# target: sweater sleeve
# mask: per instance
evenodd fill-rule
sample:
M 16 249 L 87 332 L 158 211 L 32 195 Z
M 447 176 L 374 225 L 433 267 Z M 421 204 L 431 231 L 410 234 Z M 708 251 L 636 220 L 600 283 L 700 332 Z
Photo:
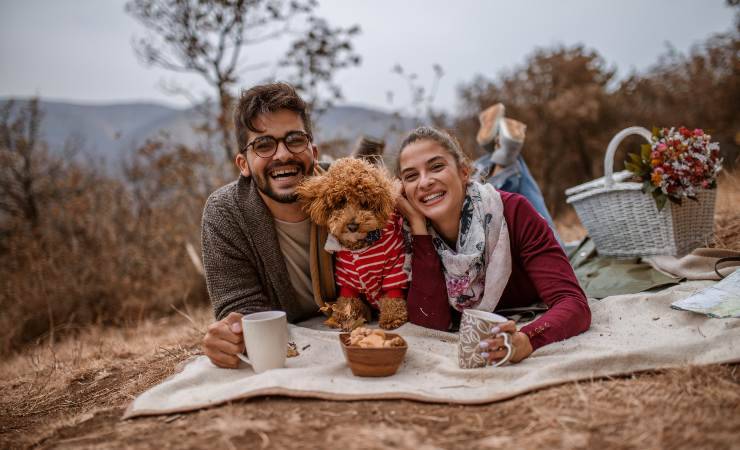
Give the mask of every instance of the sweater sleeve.
M 427 235 L 413 235 L 412 278 L 407 298 L 407 304 L 409 321 L 420 326 L 446 331 L 450 327 L 451 316 L 444 276 L 440 259 L 433 245 L 431 236 Z
M 265 294 L 253 260 L 247 250 L 246 238 L 232 218 L 230 209 L 221 204 L 223 198 L 211 196 L 205 206 L 202 221 L 202 240 L 203 262 L 209 295 L 216 319 L 221 320 L 231 312 L 246 314 L 272 309 L 270 301 Z
M 547 222 L 542 218 L 525 198 L 513 194 L 509 201 L 513 209 L 506 219 L 513 221 L 514 238 L 512 253 L 517 252 L 521 262 L 528 277 L 534 285 L 539 297 L 550 308 L 541 317 L 521 329 L 529 338 L 534 350 L 545 345 L 571 337 L 586 331 L 590 327 L 591 315 L 585 295 L 579 284 L 570 264 Z

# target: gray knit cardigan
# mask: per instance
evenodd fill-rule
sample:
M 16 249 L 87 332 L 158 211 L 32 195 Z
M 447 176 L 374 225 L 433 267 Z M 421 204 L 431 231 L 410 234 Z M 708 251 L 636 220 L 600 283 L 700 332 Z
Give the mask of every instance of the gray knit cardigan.
M 301 314 L 279 245 L 273 219 L 250 177 L 241 176 L 237 180 L 222 187 L 210 195 L 205 206 L 202 219 L 202 238 L 203 260 L 209 294 L 216 318 L 220 320 L 231 312 L 248 313 L 269 310 L 284 310 L 290 323 L 308 318 Z M 322 306 L 325 300 L 334 300 L 336 295 L 331 255 L 322 250 L 327 236 L 325 228 L 313 225 L 311 230 L 310 251 L 310 263 L 314 297 L 318 306 Z

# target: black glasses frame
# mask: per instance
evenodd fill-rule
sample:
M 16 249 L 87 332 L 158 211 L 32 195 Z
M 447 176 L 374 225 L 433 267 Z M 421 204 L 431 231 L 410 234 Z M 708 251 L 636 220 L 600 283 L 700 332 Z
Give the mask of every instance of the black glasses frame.
M 246 144 L 242 150 L 242 152 L 248 151 L 250 147 L 254 147 L 254 144 L 259 140 L 270 139 L 275 142 L 272 152 L 268 154 L 261 154 L 255 151 L 254 153 L 259 157 L 264 158 L 269 158 L 275 155 L 280 144 L 282 141 L 289 153 L 295 154 L 299 154 L 307 150 L 312 141 L 312 136 L 304 131 L 298 130 L 296 131 L 292 131 L 280 138 L 268 135 L 258 137 Z M 308 139 L 304 148 L 297 151 L 294 150 L 287 144 L 286 139 L 296 135 L 300 135 Z

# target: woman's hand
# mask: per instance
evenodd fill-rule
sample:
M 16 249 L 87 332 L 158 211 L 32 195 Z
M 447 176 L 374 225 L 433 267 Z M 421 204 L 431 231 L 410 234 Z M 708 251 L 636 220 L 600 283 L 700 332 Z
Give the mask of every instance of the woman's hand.
M 396 198 L 396 205 L 404 217 L 408 220 L 413 235 L 424 235 L 428 234 L 426 224 L 426 217 L 412 205 L 404 195 L 402 182 L 399 180 L 394 180 L 394 184 L 393 187 Z
M 533 349 L 528 336 L 524 333 L 517 331 L 515 322 L 510 320 L 496 327 L 491 330 L 494 335 L 504 332 L 511 334 L 511 344 L 513 348 L 513 353 L 510 359 L 510 363 L 517 363 L 529 356 L 533 351 Z M 496 363 L 505 357 L 507 353 L 507 349 L 504 345 L 504 338 L 499 336 L 483 340 L 479 343 L 479 350 L 483 356 L 487 358 L 490 363 Z

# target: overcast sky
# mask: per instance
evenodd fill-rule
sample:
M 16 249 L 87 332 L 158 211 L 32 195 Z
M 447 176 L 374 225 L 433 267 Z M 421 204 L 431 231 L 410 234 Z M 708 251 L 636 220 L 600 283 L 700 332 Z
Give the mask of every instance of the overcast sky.
M 457 86 L 479 74 L 490 77 L 521 64 L 535 48 L 581 43 L 598 51 L 609 63 L 618 66 L 620 76 L 649 67 L 669 44 L 682 52 L 712 34 L 729 30 L 733 24 L 733 11 L 721 0 L 501 0 L 320 0 L 319 14 L 338 26 L 361 25 L 362 33 L 354 42 L 356 50 L 363 58 L 362 66 L 337 74 L 347 102 L 387 109 L 403 106 L 407 98 L 407 89 L 402 79 L 390 72 L 394 64 L 401 63 L 407 71 L 418 73 L 422 85 L 431 86 L 433 63 L 441 64 L 446 74 L 441 82 L 435 104 L 437 108 L 454 109 Z M 28 96 L 37 94 L 47 99 L 102 103 L 145 100 L 180 106 L 188 105 L 186 99 L 169 95 L 162 90 L 162 82 L 177 82 L 197 94 L 209 92 L 207 86 L 195 76 L 181 75 L 142 66 L 137 60 L 131 46 L 132 37 L 145 35 L 144 30 L 123 9 L 126 0 L 0 0 L 0 96 Z M 280 53 L 281 48 L 268 45 L 251 55 L 255 63 Z M 245 86 L 268 76 L 267 72 L 244 73 Z M 390 106 L 386 96 L 388 90 L 395 92 L 396 102 Z

